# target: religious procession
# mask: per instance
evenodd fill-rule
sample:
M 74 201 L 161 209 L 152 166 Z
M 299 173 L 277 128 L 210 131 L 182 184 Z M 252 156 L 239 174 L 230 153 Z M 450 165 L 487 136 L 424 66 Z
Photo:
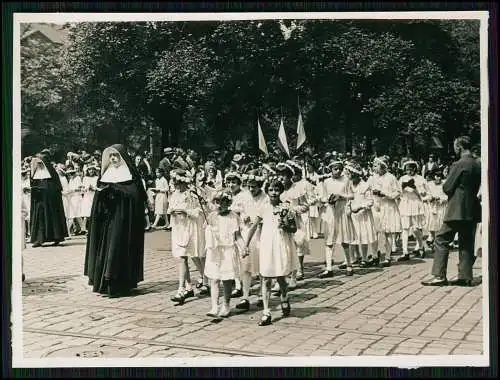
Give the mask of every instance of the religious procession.
M 250 309 L 249 296 L 252 282 L 260 285 L 260 297 L 255 307 L 262 309 L 261 326 L 270 324 L 272 319 L 269 305 L 271 294 L 279 296 L 283 317 L 291 314 L 289 296 L 304 278 L 304 256 L 310 254 L 310 239 L 323 239 L 325 267 L 319 278 L 333 278 L 333 254 L 335 249 L 342 250 L 344 261 L 337 268 L 350 277 L 358 268 L 390 266 L 394 262 L 408 261 L 412 256 L 425 259 L 427 251 L 434 251 L 433 278 L 421 285 L 434 286 L 454 285 L 471 286 L 473 264 L 481 249 L 480 206 L 480 160 L 476 146 L 472 148 L 468 137 L 458 137 L 453 144 L 459 160 L 452 164 L 430 156 L 423 164 L 408 157 L 398 163 L 387 156 L 371 157 L 354 157 L 349 154 L 330 152 L 320 155 L 305 149 L 302 154 L 277 162 L 265 157 L 238 152 L 228 159 L 226 154 L 216 150 L 202 160 L 196 151 L 166 147 L 162 158 L 154 170 L 146 155 L 134 154 L 118 143 L 93 154 L 68 152 L 65 163 L 54 162 L 50 150 L 44 149 L 37 155 L 23 159 L 22 170 L 24 245 L 27 240 L 34 247 L 56 246 L 76 235 L 86 235 L 85 273 L 91 290 L 110 297 L 122 297 L 133 291 L 144 278 L 144 237 L 148 230 L 159 229 L 171 234 L 171 254 L 178 260 L 179 284 L 177 292 L 171 295 L 171 303 L 182 304 L 196 293 L 210 298 L 207 315 L 226 318 L 231 315 L 231 299 L 236 298 L 235 308 L 245 311 Z M 445 278 L 448 253 L 453 246 L 460 251 L 459 278 L 452 283 Z M 299 143 L 305 143 L 305 133 L 298 125 Z M 289 153 L 286 137 L 279 142 L 285 153 Z M 191 275 L 192 264 L 200 276 L 197 280 Z M 409 239 L 415 239 L 415 249 L 409 250 Z M 265 141 L 260 140 L 262 153 L 267 153 Z
M 28 132 L 23 141 L 22 177 L 23 243 L 37 249 L 64 244 L 79 235 L 86 238 L 84 274 L 88 279 L 88 290 L 112 298 L 128 296 L 144 281 L 144 244 L 146 234 L 158 230 L 165 234 L 165 248 L 178 263 L 178 288 L 166 301 L 180 306 L 190 298 L 206 303 L 206 315 L 228 319 L 235 309 L 244 312 L 256 307 L 262 311 L 258 326 L 272 325 L 270 296 L 278 297 L 283 318 L 294 314 L 290 296 L 306 278 L 305 259 L 311 252 L 311 240 L 322 240 L 324 267 L 318 277 L 328 280 L 340 272 L 350 277 L 366 267 L 384 268 L 416 258 L 433 261 L 432 271 L 421 286 L 472 286 L 474 260 L 481 255 L 481 173 L 479 72 L 478 24 L 464 20 L 426 20 L 407 22 L 356 20 L 278 20 L 78 23 L 63 26 L 27 25 L 23 35 L 23 130 Z M 459 250 L 458 279 L 447 279 L 449 249 Z M 444 141 L 441 151 L 432 151 L 430 144 L 437 135 Z M 276 140 L 268 144 L 265 140 L 281 117 Z M 255 285 L 260 289 L 258 302 L 251 306 L 249 294 Z M 249 141 L 245 147 L 231 145 L 235 139 Z M 332 262 L 336 252 L 343 258 L 341 263 Z M 294 137 L 286 139 L 296 124 Z

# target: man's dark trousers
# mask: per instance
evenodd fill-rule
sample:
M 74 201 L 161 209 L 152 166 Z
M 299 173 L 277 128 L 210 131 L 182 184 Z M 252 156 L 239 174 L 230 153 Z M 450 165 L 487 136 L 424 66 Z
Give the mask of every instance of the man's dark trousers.
M 453 240 L 456 233 L 458 232 L 459 244 L 459 266 L 458 279 L 465 280 L 473 280 L 473 274 L 472 268 L 475 260 L 474 255 L 474 242 L 477 223 L 470 221 L 451 221 L 443 223 L 441 228 L 436 235 L 435 242 L 434 257 L 432 271 L 433 276 L 441 278 L 446 278 L 449 250 L 449 245 Z

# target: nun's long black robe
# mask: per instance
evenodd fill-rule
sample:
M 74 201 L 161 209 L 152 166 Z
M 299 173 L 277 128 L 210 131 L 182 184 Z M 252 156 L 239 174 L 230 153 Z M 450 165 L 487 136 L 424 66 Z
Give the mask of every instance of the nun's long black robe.
M 41 179 L 35 179 L 31 178 L 30 183 L 31 188 L 30 223 L 31 243 L 58 242 L 64 241 L 64 238 L 68 236 L 68 233 L 62 198 L 62 186 L 58 176 L 54 168 L 50 164 L 46 166 L 51 178 Z
M 146 200 L 146 194 L 138 174 L 131 162 L 123 146 L 119 145 L 113 145 L 127 165 L 132 175 L 132 180 L 118 183 L 103 183 L 99 180 L 97 186 L 103 190 L 96 191 L 93 202 L 87 240 L 84 274 L 89 277 L 89 285 L 93 285 L 93 291 L 105 294 L 118 295 L 125 293 L 136 287 L 139 282 L 143 280 L 144 248 L 144 234 L 145 220 L 144 215 Z

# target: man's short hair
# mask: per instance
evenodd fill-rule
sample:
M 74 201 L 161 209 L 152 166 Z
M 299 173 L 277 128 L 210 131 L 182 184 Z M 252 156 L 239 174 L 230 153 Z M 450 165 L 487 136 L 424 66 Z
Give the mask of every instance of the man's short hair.
M 455 144 L 463 149 L 469 150 L 471 149 L 471 145 L 470 138 L 466 136 L 460 136 L 455 139 Z

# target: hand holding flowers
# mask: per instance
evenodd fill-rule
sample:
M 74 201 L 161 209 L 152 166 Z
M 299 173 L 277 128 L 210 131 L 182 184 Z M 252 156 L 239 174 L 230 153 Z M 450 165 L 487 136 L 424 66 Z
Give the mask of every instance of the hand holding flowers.
M 279 223 L 278 227 L 285 232 L 291 233 L 295 233 L 297 230 L 296 221 L 296 217 L 295 212 L 291 209 L 290 205 L 286 203 L 282 203 L 274 210 L 273 214 L 279 215 Z

